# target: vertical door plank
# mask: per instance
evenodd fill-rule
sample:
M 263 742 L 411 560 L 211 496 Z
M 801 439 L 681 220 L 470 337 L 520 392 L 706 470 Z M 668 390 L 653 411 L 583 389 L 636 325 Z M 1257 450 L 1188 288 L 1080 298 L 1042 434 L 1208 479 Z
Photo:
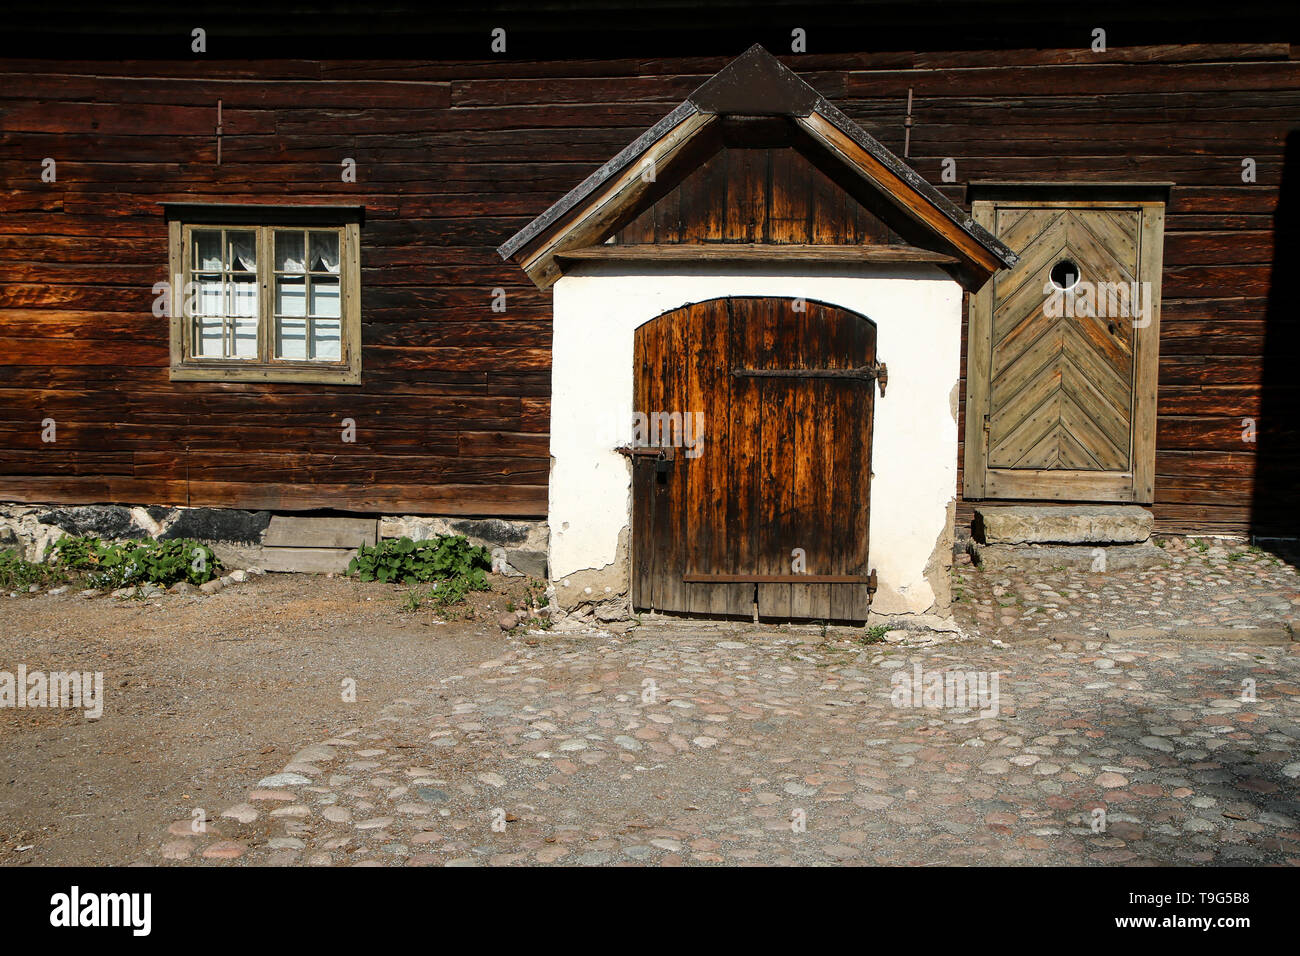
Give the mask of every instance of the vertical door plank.
M 633 490 L 632 554 L 633 606 L 638 609 L 654 607 L 654 563 L 656 546 L 654 512 L 655 501 L 653 468 L 648 468 L 640 459 L 632 458 Z M 634 335 L 634 412 L 648 408 L 650 403 L 650 391 L 658 377 L 651 363 L 659 353 L 656 339 L 657 323 L 652 322 L 638 328 Z
M 824 573 L 825 557 L 829 545 L 827 515 L 818 507 L 819 499 L 821 448 L 825 441 L 822 403 L 824 399 L 824 379 L 793 380 L 795 409 L 791 467 L 793 472 L 790 548 L 802 549 L 805 562 L 804 573 Z M 789 363 L 792 368 L 809 368 L 830 367 L 827 360 L 828 332 L 826 309 L 817 303 L 807 303 L 808 313 L 793 348 Z M 790 617 L 804 619 L 823 617 L 815 605 L 826 589 L 822 585 L 795 583 L 791 587 Z
M 762 517 L 759 573 L 766 575 L 789 574 L 794 529 L 791 514 L 794 502 L 794 401 L 799 387 L 794 379 L 768 378 L 763 380 L 761 451 L 762 469 Z M 769 304 L 763 310 L 767 333 L 762 368 L 785 368 L 793 357 L 804 313 L 795 313 L 792 300 L 767 300 Z M 759 615 L 781 619 L 789 619 L 792 585 L 781 584 L 758 584 Z
M 728 526 L 732 531 L 732 551 L 735 573 L 755 573 L 758 566 L 759 546 L 758 536 L 762 527 L 761 506 L 761 413 L 762 391 L 759 379 L 740 377 L 731 381 L 732 423 L 727 445 L 729 491 L 726 514 Z M 765 329 L 760 315 L 755 314 L 754 299 L 736 298 L 729 300 L 731 335 L 731 366 L 741 368 L 753 368 L 760 359 Z M 743 614 L 752 611 L 755 589 L 749 585 L 745 601 L 739 592 L 732 599 L 742 606 L 736 611 Z

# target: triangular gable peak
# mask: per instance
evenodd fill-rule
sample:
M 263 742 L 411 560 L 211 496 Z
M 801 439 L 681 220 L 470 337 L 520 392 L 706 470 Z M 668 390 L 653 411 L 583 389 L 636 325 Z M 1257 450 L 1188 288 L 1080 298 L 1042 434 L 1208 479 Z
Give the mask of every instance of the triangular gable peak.
M 828 261 L 934 262 L 973 291 L 994 272 L 1017 262 L 1015 254 L 763 48 L 755 45 L 703 84 L 680 105 L 499 248 L 501 257 L 517 261 L 539 288 L 546 289 L 558 279 L 568 262 L 589 259 L 802 259 Z M 699 216 L 687 216 L 668 242 L 644 227 L 646 219 L 663 218 L 655 204 L 679 202 L 689 180 L 707 168 L 738 169 L 747 164 L 716 159 L 728 150 L 765 151 L 770 158 L 758 159 L 766 195 L 744 194 L 744 179 L 724 178 L 734 195 L 713 205 L 768 210 L 773 206 L 772 169 L 811 167 L 818 171 L 807 177 L 810 211 L 830 181 L 861 207 L 843 214 L 858 227 L 800 233 L 754 227 L 754 214 L 738 213 L 729 227 L 695 229 Z M 788 197 L 776 196 L 776 205 L 789 206 Z

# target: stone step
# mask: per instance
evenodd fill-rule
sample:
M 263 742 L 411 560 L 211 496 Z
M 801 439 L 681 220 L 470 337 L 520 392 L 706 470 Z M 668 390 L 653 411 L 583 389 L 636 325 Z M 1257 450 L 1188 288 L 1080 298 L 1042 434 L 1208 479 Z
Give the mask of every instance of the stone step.
M 1170 559 L 1163 549 L 1149 542 L 1105 546 L 1097 545 L 981 544 L 972 541 L 970 548 L 974 562 L 985 572 L 998 572 L 1006 570 L 1052 570 L 1061 568 L 1102 573 L 1109 571 L 1148 568 L 1168 563 Z
M 987 545 L 1042 544 L 1128 544 L 1148 541 L 1153 528 L 1153 515 L 1147 509 L 1134 505 L 981 505 L 975 509 L 972 533 L 976 541 Z

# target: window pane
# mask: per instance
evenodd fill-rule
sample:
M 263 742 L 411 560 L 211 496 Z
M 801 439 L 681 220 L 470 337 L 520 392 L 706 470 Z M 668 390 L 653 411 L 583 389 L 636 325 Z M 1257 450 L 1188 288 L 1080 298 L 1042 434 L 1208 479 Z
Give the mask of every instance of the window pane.
M 338 232 L 310 232 L 310 254 L 309 258 L 310 272 L 325 272 L 337 274 L 339 270 L 339 237 Z
M 223 226 L 186 226 L 188 271 L 186 341 L 182 344 L 187 356 L 210 363 L 224 359 L 231 366 L 236 359 L 246 369 L 270 369 L 280 362 L 318 365 L 326 378 L 343 363 L 342 257 L 345 250 L 343 230 L 329 227 Z
M 194 230 L 192 234 L 194 246 L 191 267 L 196 271 L 220 271 L 222 267 L 221 246 L 221 230 Z
M 275 321 L 277 326 L 276 347 L 276 354 L 278 358 L 297 360 L 302 360 L 306 358 L 306 320 L 301 318 L 279 318 Z
M 256 359 L 258 354 L 258 321 L 255 317 L 239 318 L 234 321 L 234 357 L 244 359 Z
M 231 231 L 226 232 L 228 247 L 227 269 L 233 272 L 256 272 L 256 234 L 252 231 Z
M 288 316 L 306 316 L 305 287 L 305 279 L 298 277 L 276 277 L 276 301 L 275 310 L 277 314 Z
M 194 280 L 193 312 L 197 315 L 210 316 L 220 316 L 224 314 L 223 291 L 222 281 L 220 275 L 198 275 Z
M 304 234 L 300 231 L 275 231 L 275 267 L 277 271 L 286 272 L 304 272 Z
M 199 317 L 195 318 L 195 333 L 194 350 L 196 357 L 219 358 L 224 357 L 223 348 L 223 331 L 224 319 L 217 317 Z
M 336 319 L 318 319 L 313 321 L 312 340 L 312 356 L 315 360 L 336 362 L 340 360 L 340 322 Z
M 236 279 L 227 285 L 227 291 L 229 298 L 226 315 L 257 319 L 258 311 L 257 282 L 251 279 L 242 279 L 237 274 Z
M 317 277 L 313 277 L 311 284 L 310 296 L 311 302 L 311 315 L 332 318 L 338 318 L 340 314 L 339 307 L 339 301 L 340 288 L 338 279 Z

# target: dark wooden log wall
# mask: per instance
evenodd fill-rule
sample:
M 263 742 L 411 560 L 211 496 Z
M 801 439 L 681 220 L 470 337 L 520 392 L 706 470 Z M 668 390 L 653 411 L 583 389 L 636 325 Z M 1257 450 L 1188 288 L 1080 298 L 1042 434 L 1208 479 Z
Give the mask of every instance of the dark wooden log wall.
M 664 60 L 447 62 L 233 61 L 82 63 L 9 60 L 0 67 L 0 500 L 170 502 L 258 507 L 541 515 L 548 472 L 549 300 L 492 249 L 681 100 L 729 57 Z M 1274 260 L 1296 247 L 1291 226 L 1276 229 L 1293 196 L 1300 106 L 1300 66 L 1285 43 L 1172 47 L 807 56 L 786 59 L 819 90 L 901 155 L 907 89 L 915 91 L 911 163 L 960 202 L 969 180 L 1174 180 L 1166 237 L 1156 495 L 1159 527 L 1180 530 L 1290 530 L 1294 414 L 1292 299 L 1271 283 Z M 151 316 L 152 287 L 167 271 L 161 201 L 362 203 L 368 211 L 362 235 L 363 385 L 359 388 L 168 383 L 166 322 Z M 216 166 L 216 100 L 224 101 L 222 165 Z M 1241 441 L 1243 417 L 1258 418 L 1259 443 Z M 40 161 L 58 161 L 58 183 L 40 183 Z M 58 421 L 58 443 L 41 443 L 40 420 Z M 358 183 L 339 181 L 344 157 L 358 161 Z M 356 444 L 338 441 L 344 417 L 357 421 Z M 956 183 L 940 183 L 943 158 L 956 160 Z M 509 294 L 505 314 L 490 311 L 492 289 Z M 1241 160 L 1257 163 L 1257 183 L 1242 184 Z

